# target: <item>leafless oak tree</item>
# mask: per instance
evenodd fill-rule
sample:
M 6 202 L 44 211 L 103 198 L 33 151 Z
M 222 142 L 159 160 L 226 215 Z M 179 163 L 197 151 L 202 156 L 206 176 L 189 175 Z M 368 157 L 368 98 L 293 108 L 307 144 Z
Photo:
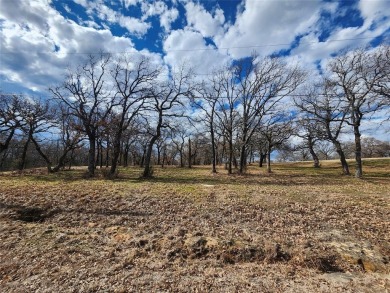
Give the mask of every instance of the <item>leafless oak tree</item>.
M 16 131 L 21 125 L 20 111 L 21 107 L 21 97 L 15 95 L 9 96 L 11 95 L 4 95 L 0 93 L 0 154 L 6 150 L 7 150 L 13 137 L 14 137 Z
M 110 113 L 113 105 L 112 87 L 108 84 L 107 77 L 107 73 L 111 58 L 109 54 L 102 54 L 100 55 L 90 55 L 86 63 L 74 71 L 70 70 L 63 84 L 54 88 L 50 88 L 51 93 L 62 103 L 66 105 L 70 110 L 72 114 L 80 120 L 83 126 L 83 131 L 87 136 L 89 143 L 88 166 L 88 172 L 89 176 L 94 176 L 95 172 L 95 168 L 96 144 L 99 126 L 102 124 Z
M 383 73 L 377 66 L 375 53 L 370 52 L 366 50 L 359 49 L 337 57 L 331 60 L 328 66 L 331 73 L 328 82 L 329 86 L 332 86 L 340 99 L 348 105 L 348 118 L 346 121 L 353 129 L 355 141 L 355 152 L 356 170 L 355 175 L 358 179 L 363 176 L 362 165 L 361 126 L 363 117 L 378 110 L 382 106 L 379 95 L 375 90 L 375 86 L 380 83 L 383 77 Z
M 350 175 L 349 167 L 339 138 L 344 127 L 347 114 L 347 106 L 339 98 L 333 90 L 333 87 L 329 86 L 327 82 L 325 81 L 312 87 L 306 88 L 305 94 L 294 99 L 295 103 L 299 110 L 307 114 L 307 116 L 322 128 L 325 132 L 326 139 L 332 142 L 339 156 L 344 175 Z
M 124 56 L 118 60 L 116 65 L 112 72 L 116 87 L 117 95 L 117 101 L 114 110 L 116 113 L 115 128 L 113 142 L 113 150 L 110 174 L 112 177 L 116 171 L 121 148 L 121 142 L 123 133 L 139 115 L 147 100 L 148 93 L 153 85 L 153 83 L 161 72 L 161 68 L 154 68 L 149 59 L 142 57 L 138 60 L 133 60 L 128 56 Z
M 183 66 L 177 74 L 174 73 L 172 77 L 168 80 L 156 85 L 150 89 L 149 94 L 148 108 L 151 114 L 154 115 L 155 122 L 150 124 L 149 133 L 151 137 L 147 147 L 144 166 L 143 177 L 147 178 L 152 176 L 151 159 L 153 147 L 158 138 L 161 136 L 162 129 L 170 127 L 170 118 L 179 117 L 184 117 L 184 98 L 190 98 L 193 94 L 195 87 L 193 83 L 191 70 L 186 70 Z
M 277 58 L 267 58 L 259 59 L 255 54 L 251 58 L 238 62 L 235 68 L 236 79 L 239 85 L 238 90 L 239 101 L 240 125 L 239 133 L 240 139 L 240 160 L 239 173 L 245 173 L 247 161 L 247 146 L 260 123 L 263 116 L 267 115 L 281 100 L 294 92 L 298 86 L 302 84 L 305 78 L 305 74 L 297 65 L 291 66 Z

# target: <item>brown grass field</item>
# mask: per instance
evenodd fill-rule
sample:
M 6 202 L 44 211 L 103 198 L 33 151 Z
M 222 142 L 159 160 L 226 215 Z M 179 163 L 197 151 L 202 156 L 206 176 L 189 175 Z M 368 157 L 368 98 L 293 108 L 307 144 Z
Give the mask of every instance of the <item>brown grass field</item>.
M 0 173 L 0 292 L 390 292 L 390 159 L 364 160 L 365 177 L 361 179 L 342 175 L 338 161 L 322 162 L 321 169 L 313 169 L 310 162 L 273 164 L 273 174 L 266 174 L 264 170 L 251 165 L 247 176 L 228 175 L 222 167 L 217 175 L 212 175 L 208 166 L 189 169 L 154 167 L 155 179 L 139 180 L 140 168 L 121 169 L 117 180 L 108 180 L 100 176 L 94 179 L 83 179 L 85 169 L 77 169 L 48 175 L 43 169 L 29 170 L 22 174 L 10 172 Z

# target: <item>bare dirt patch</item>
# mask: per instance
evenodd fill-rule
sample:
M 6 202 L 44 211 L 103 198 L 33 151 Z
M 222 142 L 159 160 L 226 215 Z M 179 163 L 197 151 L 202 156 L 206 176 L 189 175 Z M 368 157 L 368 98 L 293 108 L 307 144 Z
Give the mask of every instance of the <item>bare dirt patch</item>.
M 100 292 L 357 292 L 385 292 L 390 289 L 389 264 L 390 244 L 390 182 L 384 180 L 376 173 L 374 182 L 369 178 L 362 180 L 339 176 L 336 171 L 323 168 L 315 171 L 301 166 L 281 165 L 270 175 L 262 174 L 259 169 L 251 169 L 249 176 L 228 176 L 221 172 L 211 178 L 207 168 L 156 170 L 156 178 L 149 181 L 137 179 L 138 170 L 122 170 L 119 179 L 113 181 L 97 179 L 82 180 L 82 170 L 53 178 L 46 174 L 3 174 L 0 178 L 0 286 L 3 292 Z M 383 169 L 380 174 L 387 176 Z

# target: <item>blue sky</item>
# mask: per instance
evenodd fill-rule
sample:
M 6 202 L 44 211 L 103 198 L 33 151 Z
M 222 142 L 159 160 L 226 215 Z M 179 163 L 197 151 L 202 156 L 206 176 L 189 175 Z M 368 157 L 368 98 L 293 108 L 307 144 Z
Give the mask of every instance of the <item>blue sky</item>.
M 157 63 L 171 67 L 176 67 L 186 63 L 193 67 L 194 71 L 203 75 L 209 74 L 213 69 L 239 58 L 247 57 L 255 50 L 262 56 L 282 56 L 288 60 L 298 62 L 304 67 L 315 72 L 325 66 L 327 58 L 345 50 L 357 47 L 376 46 L 381 43 L 389 44 L 390 28 L 390 0 L 363 0 L 331 1 L 309 0 L 232 0 L 186 1 L 178 0 L 166 1 L 110 0 L 0 0 L 0 28 L 1 32 L 0 73 L 0 90 L 4 93 L 25 93 L 37 95 L 47 95 L 47 88 L 61 82 L 68 67 L 76 66 L 84 60 L 88 53 L 109 52 L 116 54 L 127 52 L 149 56 Z

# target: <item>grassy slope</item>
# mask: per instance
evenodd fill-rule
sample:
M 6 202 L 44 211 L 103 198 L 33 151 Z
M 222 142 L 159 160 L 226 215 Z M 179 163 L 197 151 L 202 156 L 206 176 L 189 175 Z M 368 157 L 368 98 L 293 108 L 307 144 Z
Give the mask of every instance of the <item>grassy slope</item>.
M 155 168 L 155 180 L 138 180 L 141 169 L 133 168 L 120 171 L 120 178 L 114 181 L 101 179 L 83 180 L 83 170 L 64 171 L 58 174 L 48 175 L 37 170 L 20 175 L 11 173 L 0 173 L 0 287 L 10 292 L 31 291 L 49 292 L 58 291 L 184 291 L 250 292 L 269 291 L 343 292 L 347 291 L 380 292 L 390 288 L 389 266 L 390 246 L 390 159 L 364 161 L 365 178 L 360 180 L 341 174 L 338 162 L 323 162 L 322 169 L 313 169 L 310 163 L 273 164 L 273 173 L 269 175 L 255 166 L 251 166 L 247 176 L 227 175 L 222 168 L 217 175 L 212 175 L 208 167 L 196 167 L 192 169 L 166 168 Z M 26 222 L 19 219 L 31 219 L 31 208 L 37 208 L 36 215 L 45 218 L 40 222 Z

